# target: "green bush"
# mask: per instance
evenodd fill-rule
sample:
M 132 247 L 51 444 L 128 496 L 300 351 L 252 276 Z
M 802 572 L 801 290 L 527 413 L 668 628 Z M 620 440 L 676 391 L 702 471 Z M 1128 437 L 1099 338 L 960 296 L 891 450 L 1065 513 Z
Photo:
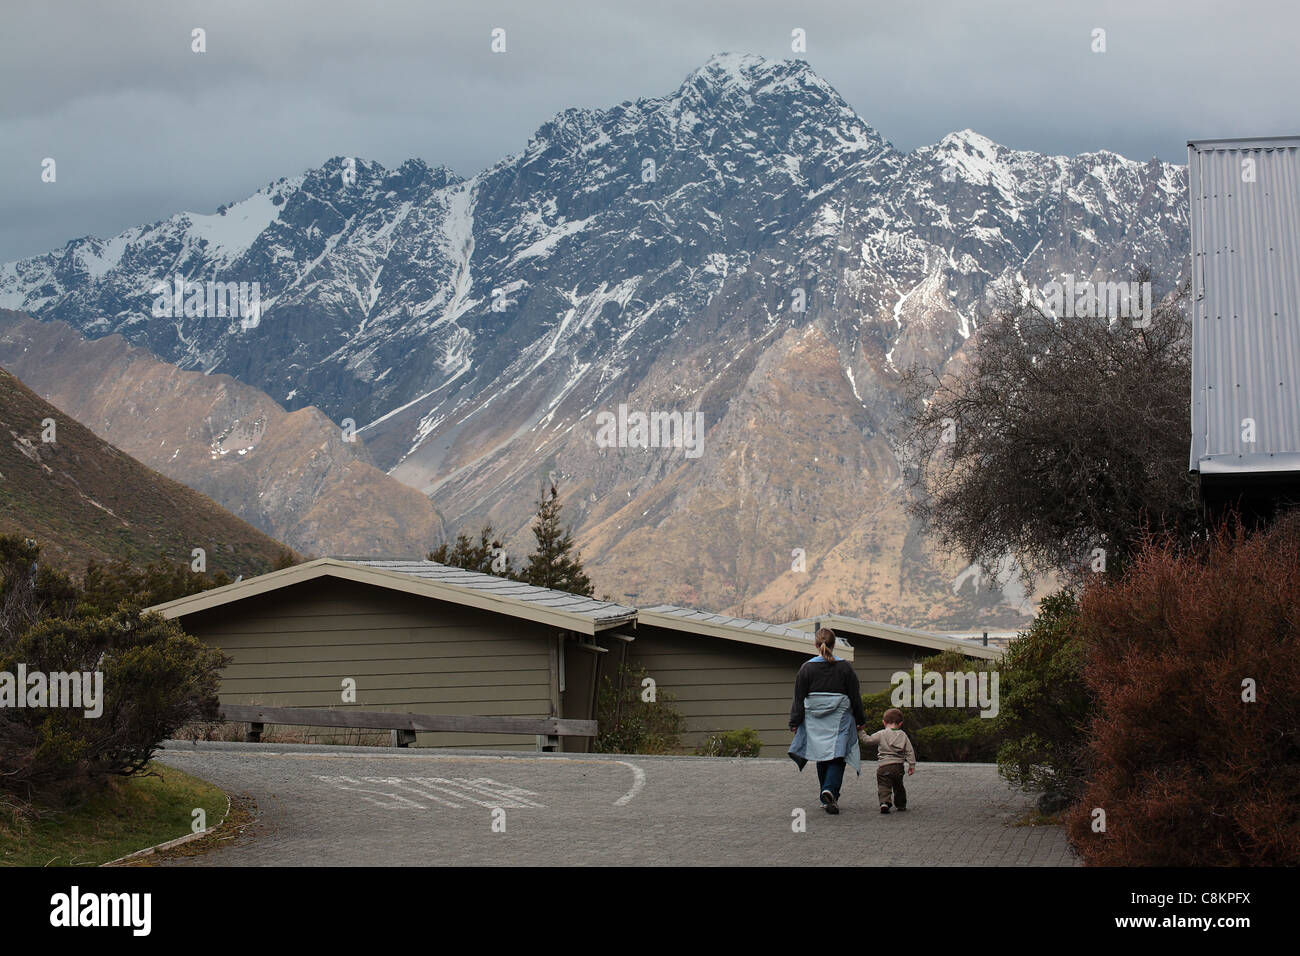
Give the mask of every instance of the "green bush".
M 993 761 L 996 750 L 993 733 L 994 718 L 981 718 L 979 706 L 957 707 L 899 706 L 904 715 L 903 730 L 907 733 L 919 760 L 965 762 Z M 1000 670 L 998 662 L 967 657 L 957 649 L 942 652 L 919 662 L 923 671 L 948 672 L 990 672 Z M 896 705 L 892 702 L 896 687 L 892 687 L 874 694 L 862 695 L 867 733 L 881 730 L 883 713 Z M 863 747 L 863 756 L 875 757 L 875 746 Z
M 1084 787 L 1086 728 L 1092 709 L 1092 697 L 1083 679 L 1084 647 L 1075 632 L 1078 608 L 1074 595 L 1065 589 L 1041 601 L 1039 614 L 1025 634 L 1013 641 L 1001 661 L 1002 682 L 1001 707 L 994 726 L 1000 740 L 997 758 L 1000 774 L 1011 784 L 1027 792 L 1059 795 L 1058 805 L 1077 797 Z
M 212 574 L 193 572 L 187 563 L 157 560 L 139 569 L 128 561 L 120 560 L 105 564 L 89 561 L 82 581 L 83 609 L 86 613 L 103 615 L 112 613 L 123 605 L 142 608 L 160 604 L 212 588 L 231 584 L 231 579 L 223 571 Z M 291 566 L 292 556 L 285 552 L 277 562 L 277 568 Z
M 18 535 L 0 535 L 0 648 L 4 647 L 45 617 L 71 616 L 75 612 L 81 595 L 75 584 L 64 574 L 39 562 L 40 547 L 35 543 Z
M 710 735 L 695 751 L 696 755 L 719 757 L 759 757 L 762 744 L 757 731 L 750 727 Z
M 914 740 L 914 747 L 919 753 L 924 751 L 927 760 L 949 762 L 994 762 L 998 748 L 992 719 L 976 717 L 959 723 L 930 725 L 918 730 Z
M 185 723 L 217 716 L 219 669 L 227 662 L 225 656 L 182 632 L 178 625 L 159 616 L 125 609 L 107 617 L 45 620 L 16 638 L 0 645 L 0 672 L 15 674 L 22 663 L 28 673 L 97 672 L 102 674 L 101 714 L 86 717 L 89 708 L 6 708 L 0 711 L 0 787 L 28 804 L 65 805 L 86 797 L 110 776 L 140 773 L 164 739 Z
M 648 676 L 645 669 L 624 667 L 613 680 L 608 676 L 602 678 L 598 699 L 598 733 L 592 750 L 603 753 L 654 754 L 674 753 L 679 750 L 686 720 L 673 705 L 677 699 L 674 694 L 662 691 L 657 692 L 655 701 L 643 700 L 642 680 Z

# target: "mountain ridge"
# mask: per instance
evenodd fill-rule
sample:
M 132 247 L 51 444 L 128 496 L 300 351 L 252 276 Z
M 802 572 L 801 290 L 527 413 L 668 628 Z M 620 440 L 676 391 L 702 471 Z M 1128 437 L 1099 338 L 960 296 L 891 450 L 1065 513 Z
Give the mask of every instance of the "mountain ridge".
M 53 404 L 58 405 L 100 437 L 155 470 L 200 492 L 259 529 L 306 555 L 363 553 L 396 557 L 421 557 L 445 537 L 440 517 L 427 499 L 375 469 L 361 441 L 343 441 L 343 430 L 312 406 L 287 413 L 267 396 L 229 376 L 182 371 L 113 335 L 84 341 L 72 327 L 56 320 L 44 324 L 18 313 L 0 310 L 0 364 Z
M 271 571 L 282 555 L 294 552 L 226 511 L 205 496 L 150 469 L 97 436 L 65 412 L 40 398 L 4 368 L 0 372 L 0 532 L 34 537 L 41 546 L 43 559 L 64 571 L 81 575 L 90 560 L 106 563 L 120 558 L 140 562 L 164 559 L 191 565 L 195 548 L 203 548 L 205 571 L 249 575 Z
M 379 467 L 426 494 L 458 529 L 491 520 L 522 547 L 537 488 L 552 474 L 562 478 L 568 512 L 604 586 L 671 601 L 688 592 L 714 608 L 750 605 L 771 616 L 835 594 L 840 609 L 926 626 L 1008 626 L 1024 612 L 967 588 L 899 513 L 904 489 L 891 443 L 901 413 L 900 370 L 915 363 L 941 370 L 963 358 L 995 287 L 1018 276 L 1037 284 L 1061 274 L 1122 279 L 1149 263 L 1166 289 L 1187 273 L 1185 168 L 1103 152 L 1062 158 L 1006 148 L 965 130 L 907 153 L 897 151 L 804 62 L 730 54 L 712 57 L 670 94 L 595 110 L 564 110 L 542 125 L 521 151 L 468 178 L 409 161 L 395 170 L 340 156 L 232 212 L 247 229 L 279 210 L 243 252 L 175 221 L 156 235 L 120 241 L 119 267 L 96 251 L 96 276 L 80 267 L 77 248 L 0 266 L 0 305 L 22 304 L 93 336 L 115 331 L 183 368 L 225 372 L 280 398 L 288 409 L 314 403 L 333 419 L 355 418 Z M 233 321 L 149 316 L 141 289 L 176 270 L 188 277 L 260 281 L 265 289 L 261 325 L 244 332 Z M 706 415 L 705 460 L 683 463 L 660 451 L 597 448 L 593 417 L 618 405 Z M 793 530 L 780 513 L 803 487 L 817 574 L 789 579 Z M 836 396 L 817 418 L 802 407 L 804 390 Z M 798 432 L 835 436 L 837 448 L 818 456 Z M 784 374 L 811 375 L 794 391 L 769 379 Z M 783 421 L 784 431 L 764 432 L 762 421 Z M 650 568 L 647 550 L 670 562 Z

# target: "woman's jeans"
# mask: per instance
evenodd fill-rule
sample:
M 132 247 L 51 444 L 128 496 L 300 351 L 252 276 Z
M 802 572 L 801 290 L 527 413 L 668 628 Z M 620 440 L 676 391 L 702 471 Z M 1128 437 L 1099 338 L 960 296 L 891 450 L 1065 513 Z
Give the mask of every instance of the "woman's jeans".
M 838 757 L 828 761 L 818 761 L 816 765 L 820 787 L 822 791 L 829 790 L 838 802 L 845 769 L 845 758 Z

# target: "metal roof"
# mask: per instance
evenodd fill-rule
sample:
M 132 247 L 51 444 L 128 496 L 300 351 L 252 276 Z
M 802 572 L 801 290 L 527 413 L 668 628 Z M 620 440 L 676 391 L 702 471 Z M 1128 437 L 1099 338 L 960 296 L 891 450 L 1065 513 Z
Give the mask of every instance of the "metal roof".
M 645 624 L 736 640 L 748 643 L 806 652 L 814 652 L 812 633 L 787 625 L 773 624 L 672 605 L 663 604 L 638 610 L 638 625 Z M 837 640 L 836 651 L 848 660 L 853 661 L 853 647 L 848 642 Z
M 589 634 L 635 620 L 637 609 L 625 606 L 426 561 L 410 560 L 361 561 L 321 558 L 306 563 L 181 598 L 149 608 L 170 619 L 180 617 L 323 577 L 334 577 L 468 606 Z
M 1202 475 L 1300 471 L 1300 137 L 1188 141 L 1193 288 L 1192 427 L 1189 469 Z
M 351 560 L 349 563 L 405 574 L 425 580 L 526 602 L 538 606 L 583 616 L 602 624 L 617 624 L 633 619 L 637 613 L 635 608 L 625 606 L 563 591 L 535 586 L 496 576 L 444 565 L 428 560 Z
M 789 626 L 810 632 L 818 624 L 831 628 L 839 638 L 842 632 L 940 651 L 954 649 L 972 657 L 995 659 L 1001 656 L 1003 648 L 991 645 L 987 646 L 959 637 L 937 634 L 916 629 L 899 627 L 838 614 L 827 614 L 819 617 L 809 618 L 794 622 Z

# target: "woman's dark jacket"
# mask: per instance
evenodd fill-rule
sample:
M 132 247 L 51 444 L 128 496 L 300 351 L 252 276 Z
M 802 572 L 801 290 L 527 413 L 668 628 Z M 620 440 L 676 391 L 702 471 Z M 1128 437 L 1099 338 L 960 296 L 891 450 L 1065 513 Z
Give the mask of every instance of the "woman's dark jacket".
M 865 715 L 863 709 L 858 676 L 848 661 L 837 657 L 832 663 L 819 658 L 804 663 L 797 674 L 793 700 L 788 727 L 796 728 L 804 721 L 804 699 L 808 694 L 817 692 L 842 693 L 848 697 L 856 726 L 865 725 Z

